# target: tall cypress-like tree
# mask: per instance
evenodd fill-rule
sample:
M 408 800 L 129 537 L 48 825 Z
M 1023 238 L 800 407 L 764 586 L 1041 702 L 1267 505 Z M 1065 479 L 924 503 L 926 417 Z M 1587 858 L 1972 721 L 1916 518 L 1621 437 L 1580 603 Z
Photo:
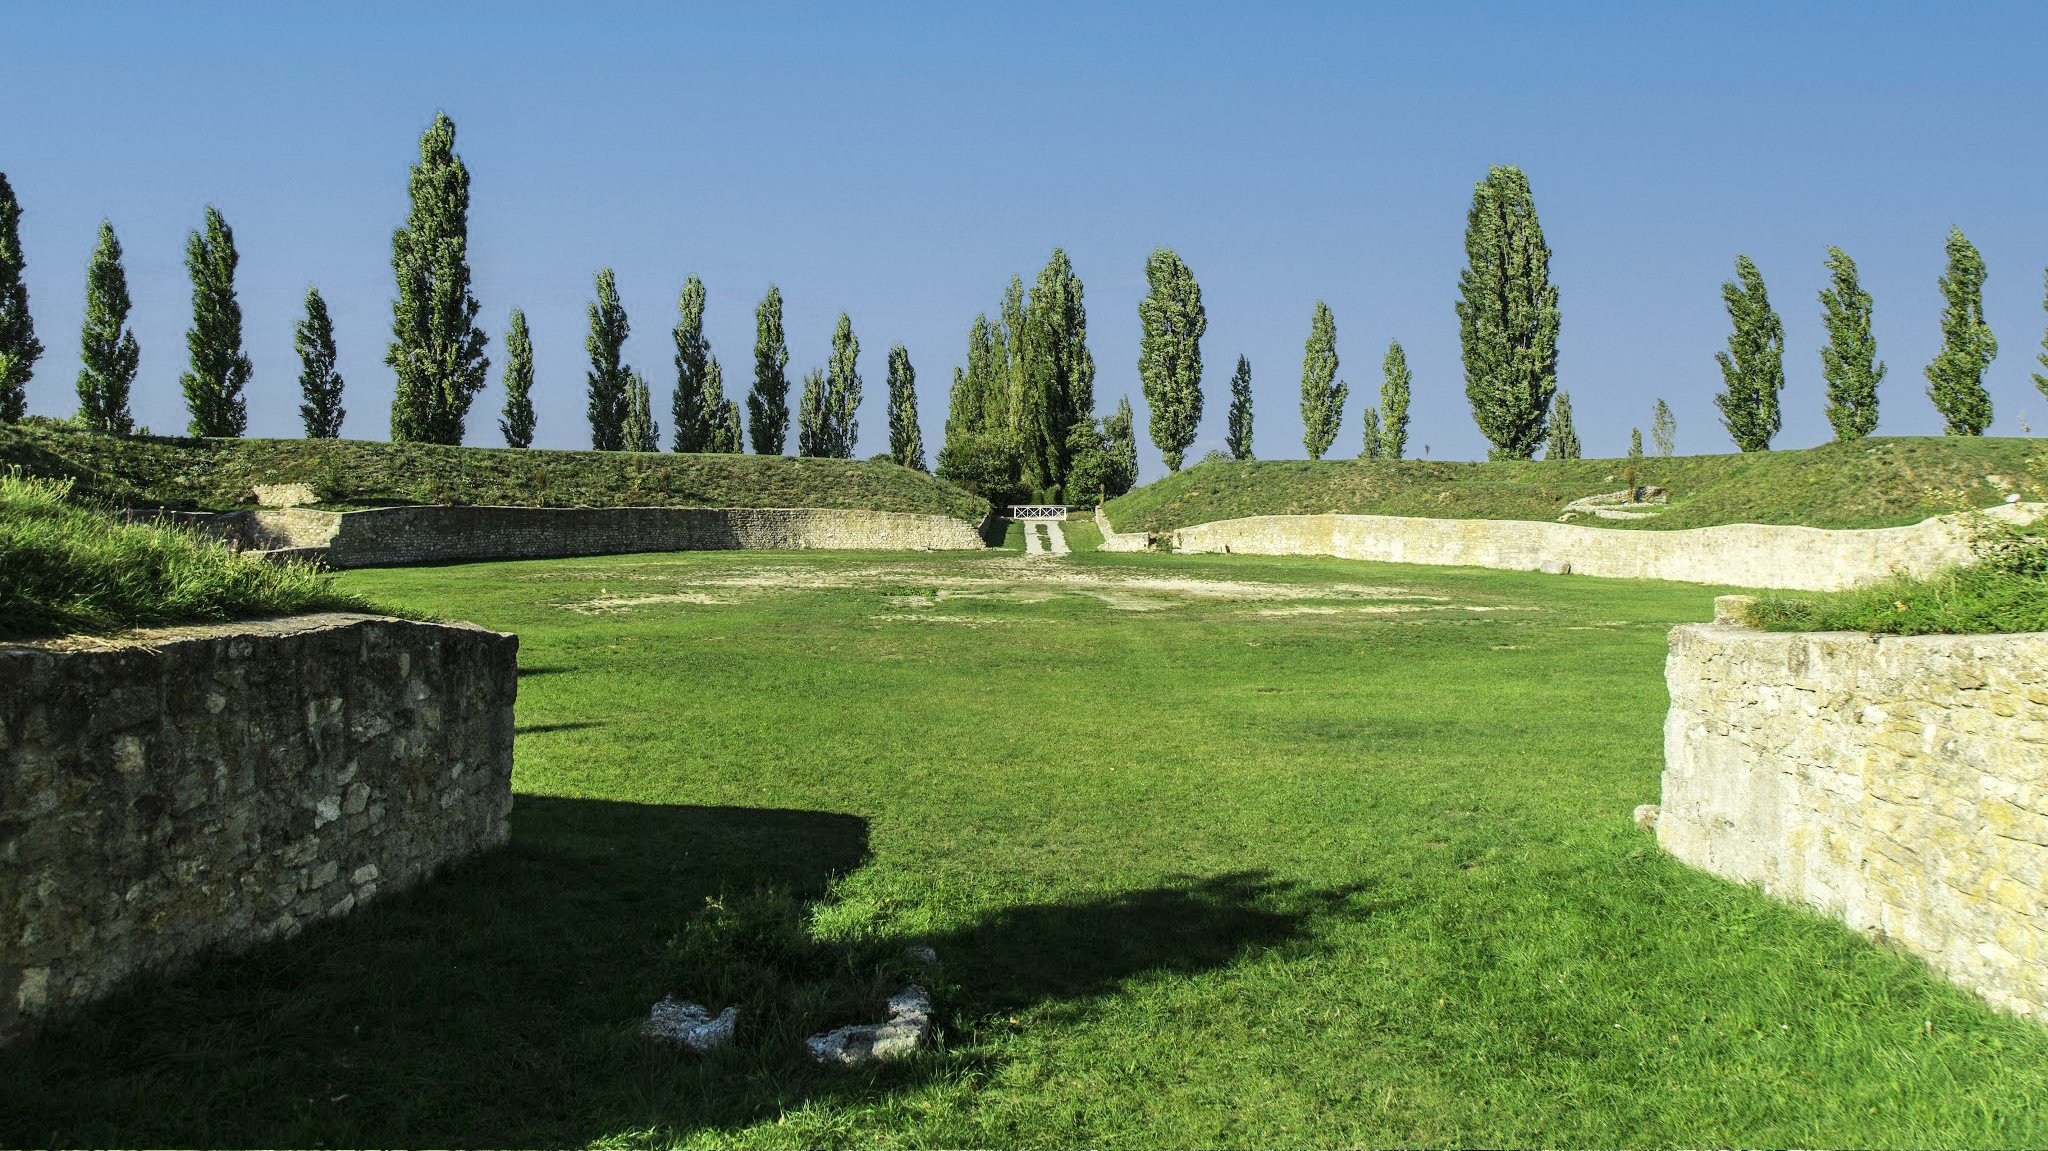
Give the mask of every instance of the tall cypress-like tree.
M 1556 385 L 1557 343 L 1561 319 L 1557 290 L 1547 275 L 1550 258 L 1526 176 L 1515 166 L 1494 166 L 1475 189 L 1464 240 L 1469 263 L 1460 275 L 1458 313 L 1467 394 L 1478 426 L 1489 441 L 1492 459 L 1529 459 L 1544 441 L 1546 418 Z
M 763 455 L 780 455 L 785 451 L 790 417 L 788 394 L 790 386 L 786 371 L 789 357 L 783 326 L 783 302 L 779 287 L 772 285 L 756 309 L 757 331 L 754 381 L 747 398 L 748 430 L 754 452 Z
M 1581 443 L 1575 429 L 1569 393 L 1560 388 L 1554 394 L 1549 422 L 1546 458 L 1552 460 L 1573 460 L 1581 458 Z
M 816 368 L 804 375 L 797 413 L 799 456 L 818 458 L 834 455 L 827 380 L 824 373 Z
M 337 353 L 330 314 L 317 288 L 309 287 L 305 300 L 305 317 L 295 326 L 294 345 L 301 362 L 299 381 L 302 397 L 300 412 L 305 437 L 312 439 L 339 439 L 346 412 L 342 405 L 344 381 L 337 369 Z
M 1405 358 L 1405 353 L 1398 341 L 1393 340 L 1383 361 L 1383 382 L 1381 388 L 1379 414 L 1384 424 L 1380 439 L 1384 458 L 1397 461 L 1404 458 L 1408 432 L 1412 377 Z
M 393 338 L 385 361 L 397 374 L 391 431 L 393 441 L 461 444 L 471 401 L 485 384 L 489 366 L 485 334 L 475 321 L 480 306 L 473 293 L 467 257 L 470 173 L 454 150 L 456 125 L 444 112 L 420 138 L 420 162 L 411 168 L 409 213 L 406 226 L 394 232 L 392 261 L 399 294 L 394 302 Z
M 892 346 L 888 360 L 888 402 L 891 458 L 895 463 L 922 472 L 927 470 L 918 417 L 914 370 L 906 348 L 900 343 Z
M 1253 415 L 1251 391 L 1251 369 L 1247 358 L 1240 354 L 1230 385 L 1231 403 L 1228 412 L 1226 446 L 1235 460 L 1253 459 Z
M 672 402 L 675 451 L 694 453 L 710 450 L 715 413 L 723 400 L 722 392 L 716 399 L 708 395 L 710 347 L 703 333 L 703 316 L 706 300 L 705 287 L 697 277 L 691 276 L 686 281 L 679 298 L 679 319 L 673 331 L 677 382 Z
M 34 334 L 27 288 L 24 281 L 25 261 L 19 234 L 21 207 L 4 173 L 0 173 L 0 423 L 20 421 L 26 414 L 26 386 L 32 376 L 34 366 L 44 349 Z
M 625 422 L 630 406 L 629 371 L 622 362 L 622 348 L 631 328 L 619 296 L 613 271 L 604 267 L 595 277 L 597 299 L 588 306 L 589 333 L 585 341 L 591 364 L 587 377 L 587 412 L 594 450 L 622 450 L 625 446 Z
M 625 384 L 626 403 L 620 429 L 621 450 L 648 453 L 659 451 L 660 429 L 653 411 L 650 388 L 643 376 L 635 370 L 627 368 Z
M 2034 373 L 2032 378 L 2038 390 L 2042 392 L 2044 397 L 2048 397 L 2048 376 L 2041 373 Z M 2038 361 L 2044 369 L 2048 369 L 2048 330 L 2044 330 L 2043 344 L 2044 352 L 2038 357 Z M 2044 274 L 2044 311 L 2048 311 L 2048 274 Z
M 1323 301 L 1317 300 L 1312 317 L 1311 332 L 1306 342 L 1301 385 L 1301 411 L 1304 427 L 1304 445 L 1310 460 L 1319 460 L 1334 442 L 1348 395 L 1348 386 L 1335 378 L 1339 364 L 1333 313 Z
M 197 437 L 239 437 L 247 427 L 247 411 L 242 393 L 253 368 L 242 346 L 242 315 L 233 284 L 238 258 L 232 230 L 215 206 L 205 208 L 204 232 L 194 231 L 188 235 L 185 263 L 192 282 L 193 322 L 186 336 L 191 365 L 179 380 L 190 416 L 188 432 Z
M 937 473 L 998 503 L 1015 496 L 1021 469 L 1015 433 L 1008 420 L 1010 379 L 1007 334 L 985 314 L 977 315 L 969 334 L 966 369 L 955 368 L 944 441 L 937 460 Z
M 710 422 L 709 439 L 705 450 L 710 453 L 727 454 L 742 454 L 745 449 L 745 441 L 738 401 L 726 398 L 724 392 L 722 368 L 715 355 L 709 362 L 706 392 L 711 401 L 709 405 Z
M 1380 412 L 1375 408 L 1368 406 L 1361 409 L 1362 437 L 1360 459 L 1377 461 L 1386 457 L 1386 445 Z
M 1944 345 L 1924 371 L 1930 383 L 1928 395 L 1944 418 L 1946 435 L 1982 435 L 1993 419 L 1992 401 L 1983 384 L 1983 375 L 1997 352 L 1997 343 L 1983 315 L 1982 290 L 1987 274 L 1982 257 L 1959 229 L 1952 227 L 1946 244 L 1947 270 L 1938 282 L 1945 302 L 1941 323 Z
M 1676 423 L 1670 408 L 1664 399 L 1658 398 L 1653 409 L 1652 433 L 1659 456 L 1668 458 L 1675 453 Z
M 122 249 L 109 221 L 101 221 L 97 245 L 87 270 L 85 315 L 81 332 L 81 369 L 76 386 L 80 404 L 78 422 L 94 431 L 125 435 L 134 429 L 128 400 L 139 362 L 139 346 L 127 323 L 131 302 L 122 260 Z
M 862 380 L 857 367 L 859 343 L 852 329 L 849 316 L 842 311 L 835 328 L 832 353 L 827 365 L 825 405 L 827 456 L 852 459 L 857 439 L 857 412 L 862 393 Z
M 1141 341 L 1139 371 L 1150 413 L 1150 436 L 1171 472 L 1180 470 L 1187 448 L 1194 442 L 1203 408 L 1201 341 L 1207 326 L 1200 288 L 1187 264 L 1168 247 L 1155 248 L 1146 266 L 1149 294 L 1140 301 Z
M 1624 480 L 1630 501 L 1641 499 L 1643 450 L 1642 434 L 1639 428 L 1632 428 L 1630 444 L 1624 465 Z
M 529 329 L 522 310 L 516 308 L 512 311 L 505 343 L 507 356 L 503 379 L 506 395 L 499 427 L 507 445 L 513 448 L 531 448 L 535 426 L 535 414 L 530 395 L 534 378 L 533 355 Z
M 1782 322 L 1770 305 L 1763 278 L 1753 261 L 1745 255 L 1737 256 L 1737 280 L 1724 282 L 1722 292 L 1732 325 L 1727 351 L 1715 354 L 1724 379 L 1724 392 L 1715 398 L 1723 416 L 1723 423 L 1742 452 L 1766 451 L 1781 426 L 1779 395 L 1784 385 Z
M 1827 415 L 1839 441 L 1854 441 L 1868 437 L 1878 426 L 1878 386 L 1887 369 L 1876 357 L 1876 347 L 1871 325 L 1873 297 L 1861 287 L 1855 262 L 1838 247 L 1829 246 L 1826 264 L 1831 276 L 1831 286 L 1818 294 L 1830 342 L 1820 350 L 1827 400 Z
M 1103 496 L 1111 498 L 1127 493 L 1136 483 L 1138 467 L 1133 410 L 1127 397 L 1120 397 L 1116 412 L 1104 422 L 1106 464 L 1103 485 Z
M 1095 364 L 1086 343 L 1087 327 L 1082 285 L 1066 253 L 1057 247 L 1035 282 L 1019 322 L 1024 329 L 1021 341 L 1014 330 L 1009 333 L 1013 350 L 1011 372 L 1021 388 L 1013 415 L 1022 461 L 1022 478 L 1035 495 L 1058 498 L 1070 469 L 1074 426 L 1092 418 Z M 1012 302 L 1006 298 L 1005 311 L 1010 312 Z

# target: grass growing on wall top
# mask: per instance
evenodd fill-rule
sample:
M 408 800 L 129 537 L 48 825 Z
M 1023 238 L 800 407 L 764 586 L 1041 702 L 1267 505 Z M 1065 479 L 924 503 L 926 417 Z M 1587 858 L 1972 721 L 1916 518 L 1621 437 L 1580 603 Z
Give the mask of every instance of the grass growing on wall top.
M 1745 610 L 1744 619 L 1750 626 L 1769 631 L 1852 631 L 1897 635 L 1948 634 L 2004 634 L 2048 631 L 2048 536 L 2024 533 L 2002 524 L 1985 524 L 1974 544 L 1979 562 L 1926 577 L 1898 576 L 1869 586 L 1824 594 L 1765 593 Z
M 1641 463 L 1641 484 L 1667 487 L 1669 508 L 1651 519 L 1616 521 L 1586 518 L 1578 523 L 1625 530 L 1677 529 L 1740 523 L 1866 528 L 1912 524 L 1936 515 L 1990 507 L 2015 494 L 2028 501 L 2048 501 L 2048 448 L 2034 439 L 1975 437 L 1884 438 L 1805 449 L 1710 456 L 1651 457 Z M 1159 531 L 1211 521 L 1258 515 L 1344 513 L 1450 518 L 1555 521 L 1573 499 L 1618 490 L 1625 485 L 1622 459 L 1498 462 L 1297 460 L 1207 463 L 1167 477 L 1110 502 L 1106 509 L 1118 531 Z
M 343 508 L 395 504 L 459 504 L 566 507 L 665 506 L 846 509 L 948 515 L 978 523 L 987 503 L 945 481 L 888 462 L 699 454 L 524 450 L 343 440 L 117 437 L 92 433 L 42 419 L 0 426 L 0 465 L 16 465 L 31 475 L 73 480 L 81 494 L 116 502 L 153 505 L 186 503 L 216 511 L 250 502 L 253 484 L 309 483 L 326 506 Z
M 336 589 L 330 577 L 304 565 L 276 565 L 232 552 L 217 542 L 184 530 L 127 522 L 71 500 L 69 485 L 0 471 L 0 637 L 19 638 L 78 632 L 103 632 L 141 626 L 215 621 L 323 610 L 373 610 L 364 596 Z

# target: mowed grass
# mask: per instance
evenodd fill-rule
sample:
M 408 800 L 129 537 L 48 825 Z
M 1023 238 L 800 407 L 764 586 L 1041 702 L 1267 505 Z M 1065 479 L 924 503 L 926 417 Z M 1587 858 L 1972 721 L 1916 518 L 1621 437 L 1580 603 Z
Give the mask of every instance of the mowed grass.
M 1659 793 L 1666 629 L 1708 615 L 1714 588 L 1320 560 L 1080 555 L 1076 557 L 696 554 L 351 572 L 344 586 L 414 609 L 519 632 L 522 670 L 513 844 L 410 893 L 183 979 L 152 982 L 0 1058 L 0 1141 L 180 1145 L 1028 1146 L 1649 1145 L 2038 1146 L 2048 1141 L 2048 1029 L 1995 1013 L 1895 949 L 1668 860 L 1629 815 Z M 940 1049 L 879 1074 L 817 1069 L 802 1057 L 801 1036 L 859 1015 L 904 978 L 903 946 L 935 946 Z M 650 1048 L 634 1036 L 649 1004 L 668 991 L 744 1008 L 737 1047 L 707 1060 Z

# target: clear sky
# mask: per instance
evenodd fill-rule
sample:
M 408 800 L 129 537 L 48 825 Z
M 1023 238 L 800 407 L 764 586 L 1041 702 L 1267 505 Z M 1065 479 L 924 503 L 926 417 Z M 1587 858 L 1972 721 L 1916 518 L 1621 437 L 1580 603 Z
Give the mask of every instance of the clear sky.
M 1560 372 L 1589 455 L 1618 455 L 1660 395 L 1676 409 L 1681 452 L 1732 451 L 1712 405 L 1727 322 L 1718 293 L 1739 252 L 1758 261 L 1787 329 L 1784 447 L 1825 440 L 1818 355 L 1825 246 L 1848 249 L 1876 300 L 1885 434 L 1939 432 L 1921 371 L 1937 346 L 1944 234 L 1960 224 L 1988 260 L 1987 314 L 2002 347 L 1989 375 L 1999 435 L 2048 426 L 2048 404 L 2035 389 L 2048 237 L 2048 5 L 1852 4 L 943 5 L 441 4 L 20 4 L 1 8 L 0 164 L 21 197 L 33 316 L 48 350 L 29 388 L 32 412 L 71 413 L 85 267 L 99 219 L 111 218 L 125 246 L 142 358 L 134 405 L 142 424 L 178 433 L 189 299 L 181 246 L 211 201 L 237 230 L 253 435 L 298 435 L 294 325 L 306 284 L 317 282 L 334 312 L 352 437 L 388 434 L 389 235 L 405 216 L 407 168 L 436 109 L 450 113 L 472 178 L 472 248 L 493 377 L 469 419 L 469 443 L 495 445 L 504 320 L 522 306 L 534 327 L 541 446 L 586 447 L 583 341 L 593 270 L 614 267 L 634 326 L 626 358 L 656 383 L 665 426 L 677 290 L 690 273 L 708 284 L 707 331 L 735 398 L 750 380 L 754 305 L 771 281 L 785 291 L 793 376 L 825 362 L 835 315 L 849 311 L 862 344 L 861 455 L 883 450 L 886 348 L 904 342 L 918 370 L 926 439 L 934 451 L 971 319 L 1063 245 L 1085 283 L 1099 408 L 1128 393 L 1138 408 L 1145 475 L 1161 470 L 1143 430 L 1136 309 L 1149 250 L 1169 244 L 1190 263 L 1205 290 L 1207 407 L 1192 458 L 1221 445 L 1229 375 L 1240 352 L 1254 365 L 1259 456 L 1300 457 L 1299 367 L 1314 300 L 1331 304 L 1352 399 L 1332 455 L 1357 454 L 1360 400 L 1375 393 L 1388 339 L 1402 340 L 1416 377 L 1411 450 L 1444 459 L 1484 456 L 1463 395 L 1453 303 L 1470 189 L 1492 163 L 1518 163 L 1531 177 L 1563 304 Z

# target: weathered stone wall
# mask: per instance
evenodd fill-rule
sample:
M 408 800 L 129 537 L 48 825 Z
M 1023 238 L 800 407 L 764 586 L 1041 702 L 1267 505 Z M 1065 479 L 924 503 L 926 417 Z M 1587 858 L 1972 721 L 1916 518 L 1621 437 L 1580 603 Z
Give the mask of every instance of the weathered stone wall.
M 303 509 L 254 509 L 217 518 L 207 529 L 245 548 L 321 559 L 333 567 L 366 567 L 425 562 L 561 557 L 663 551 L 753 549 L 980 550 L 988 546 L 976 524 L 942 515 L 826 509 L 734 509 L 658 507 L 562 508 L 463 506 L 408 506 L 344 512 Z
M 1662 846 L 1682 861 L 1836 915 L 1855 928 L 1889 937 L 1996 1004 L 2039 1018 L 2048 1012 L 2048 634 L 1873 638 L 1855 633 L 1767 633 L 1718 624 L 1681 626 L 1672 632 L 1667 676 L 1671 699 L 1657 836 Z
M 1618 529 L 1533 521 L 1469 520 L 1335 514 L 1251 517 L 1190 526 L 1171 533 L 1173 551 L 1275 555 L 1321 555 L 1386 562 L 1483 567 L 1779 589 L 1834 590 L 1881 579 L 1896 570 L 1921 575 L 1971 561 L 1969 516 L 1939 517 L 1906 527 L 1863 530 L 1831 530 L 1791 526 L 1735 525 L 1680 530 Z M 2001 507 L 1982 514 L 2026 523 L 2044 511 L 2042 504 Z
M 101 996 L 138 971 L 176 969 L 209 949 L 236 950 L 346 912 L 376 896 L 404 888 L 443 864 L 504 842 L 509 814 L 517 638 L 475 628 L 331 613 L 268 622 L 170 630 L 115 644 L 0 647 L 0 1043 L 24 1033 L 34 1022 Z
M 1115 530 L 1105 511 L 1099 507 L 1094 511 L 1094 519 L 1102 535 L 1102 542 L 1098 550 L 1106 552 L 1135 552 L 1149 550 L 1151 543 L 1150 535 L 1140 532 L 1122 533 Z

